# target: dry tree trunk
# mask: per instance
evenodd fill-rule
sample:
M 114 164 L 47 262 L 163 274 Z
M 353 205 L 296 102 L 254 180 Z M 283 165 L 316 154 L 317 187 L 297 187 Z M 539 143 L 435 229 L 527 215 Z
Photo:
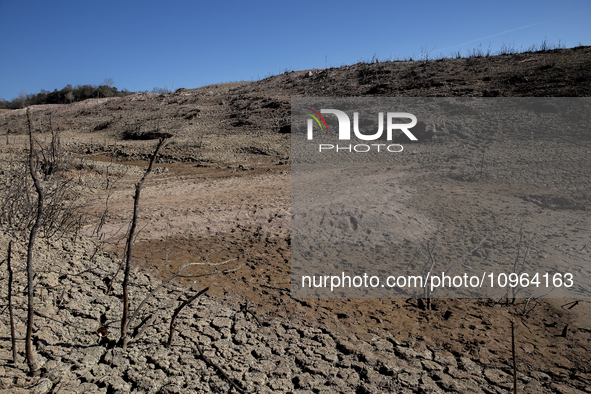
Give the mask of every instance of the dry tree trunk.
M 132 250 L 137 222 L 137 218 L 139 210 L 139 204 L 141 189 L 146 179 L 151 172 L 154 163 L 159 151 L 162 147 L 166 139 L 165 138 L 161 138 L 152 156 L 148 167 L 142 178 L 136 185 L 135 189 L 133 215 L 130 229 L 128 235 L 126 246 L 126 258 L 123 285 L 123 313 L 121 323 L 121 333 L 120 344 L 123 349 L 126 350 L 128 339 L 127 335 L 129 312 L 129 295 L 128 290 L 129 278 L 131 266 Z
M 34 319 L 34 281 L 35 277 L 34 260 L 33 252 L 37 234 L 44 218 L 44 191 L 35 168 L 35 164 L 34 143 L 32 133 L 30 114 L 28 109 L 26 110 L 29 135 L 29 171 L 34 184 L 37 195 L 37 209 L 35 222 L 30 232 L 27 253 L 27 270 L 28 292 L 28 304 L 27 325 L 25 343 L 26 357 L 30 375 L 35 376 L 39 374 L 39 368 L 36 361 L 36 354 L 32 344 L 32 334 Z
M 13 360 L 13 364 L 17 364 L 17 359 L 16 338 L 15 331 L 13 310 L 12 303 L 12 291 L 13 273 L 11 265 L 12 244 L 12 240 L 10 240 L 8 245 L 7 258 L 8 284 L 8 305 L 10 320 L 11 339 Z

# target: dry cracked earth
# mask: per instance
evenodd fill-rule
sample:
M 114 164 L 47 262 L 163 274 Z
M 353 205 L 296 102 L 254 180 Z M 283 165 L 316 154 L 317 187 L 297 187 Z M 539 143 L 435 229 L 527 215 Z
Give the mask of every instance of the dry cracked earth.
M 518 392 L 591 393 L 591 304 L 587 298 L 433 299 L 429 309 L 423 300 L 407 298 L 291 298 L 291 192 L 290 101 L 292 97 L 587 97 L 591 96 L 591 47 L 571 49 L 490 57 L 419 62 L 362 63 L 338 68 L 289 72 L 259 81 L 226 83 L 162 95 L 144 94 L 30 108 L 36 138 L 43 147 L 50 143 L 50 127 L 59 132 L 65 161 L 59 179 L 68 179 L 84 201 L 85 222 L 76 234 L 38 241 L 37 314 L 33 338 L 42 366 L 40 377 L 27 377 L 24 351 L 26 238 L 3 225 L 0 240 L 3 260 L 9 239 L 14 240 L 15 298 L 18 357 L 16 366 L 12 360 L 7 312 L 0 319 L 0 391 L 8 393 L 228 392 L 233 389 L 224 374 L 246 392 L 338 393 L 443 392 L 506 393 L 513 389 L 511 326 L 514 322 Z M 397 203 L 423 218 L 422 232 L 416 232 L 413 247 L 400 250 L 399 259 L 424 263 L 429 260 L 426 245 L 437 261 L 454 262 L 488 238 L 462 262 L 513 260 L 518 252 L 533 266 L 568 261 L 578 268 L 577 275 L 591 276 L 590 216 L 591 142 L 590 134 L 511 133 L 500 130 L 492 133 L 440 124 L 434 138 L 409 146 L 392 166 L 404 195 Z M 126 352 L 115 346 L 121 314 L 121 272 L 115 273 L 124 256 L 125 238 L 132 212 L 134 187 L 145 169 L 160 132 L 172 134 L 142 190 L 137 238 L 133 248 L 132 309 L 164 280 L 186 263 L 198 263 L 183 271 L 185 275 L 156 292 L 136 319 L 134 337 Z M 1 175 L 6 186 L 27 153 L 27 125 L 24 109 L 0 113 Z M 171 347 L 165 347 L 171 315 L 183 298 L 208 286 L 209 290 L 181 312 Z M 5 306 L 7 275 L 2 264 L 2 298 Z M 103 324 L 109 331 L 101 340 L 95 332 Z M 589 122 L 589 112 L 581 114 L 581 122 Z M 106 292 L 114 275 L 112 292 Z

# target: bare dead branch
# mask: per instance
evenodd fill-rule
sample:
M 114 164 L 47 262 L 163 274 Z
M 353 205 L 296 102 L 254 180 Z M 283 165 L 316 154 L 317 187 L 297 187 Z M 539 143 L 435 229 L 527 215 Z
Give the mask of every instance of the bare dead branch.
M 39 368 L 36 361 L 36 355 L 32 345 L 32 334 L 34 319 L 34 279 L 35 275 L 34 264 L 34 245 L 38 231 L 43 221 L 44 211 L 44 191 L 35 168 L 35 157 L 30 114 L 28 108 L 26 112 L 29 135 L 29 169 L 37 194 L 37 209 L 35 222 L 30 232 L 27 253 L 28 302 L 27 324 L 25 344 L 27 363 L 29 367 L 29 373 L 33 376 L 39 375 Z
M 493 233 L 491 232 L 485 236 L 479 243 L 477 246 L 465 254 L 453 263 L 445 272 L 449 272 L 456 264 L 460 262 L 467 256 L 471 254 L 478 249 L 479 249 L 484 241 L 489 238 L 489 236 Z
M 199 343 L 196 343 L 196 347 L 198 354 L 199 358 L 200 358 L 209 366 L 213 368 L 241 394 L 246 394 L 247 392 L 238 386 L 238 384 L 225 373 L 224 370 L 212 361 L 204 354 L 202 349 Z
M 84 328 L 71 323 L 62 321 L 51 317 L 44 314 L 38 311 L 35 311 L 35 315 L 36 315 L 43 318 L 56 322 L 65 326 L 68 326 L 87 333 L 91 333 L 95 332 L 95 331 Z
M 172 342 L 175 329 L 176 325 L 176 319 L 179 314 L 183 308 L 190 304 L 200 296 L 209 290 L 209 286 L 194 295 L 188 298 L 177 307 L 174 312 L 171 318 L 169 335 L 168 340 L 165 346 L 170 347 Z
M 217 274 L 225 274 L 237 271 L 242 268 L 242 265 L 239 266 L 233 269 L 231 269 L 220 271 L 214 271 L 209 273 L 193 275 L 178 275 L 178 277 L 183 278 L 195 278 L 200 277 L 209 276 Z
M 186 263 L 182 266 L 182 270 L 191 266 L 217 266 L 224 265 L 230 262 L 237 260 L 236 258 L 232 258 L 234 259 L 229 259 L 225 261 L 217 263 L 206 262 L 204 263 Z M 191 276 L 186 276 L 180 275 L 180 271 L 179 270 L 176 274 L 181 277 L 193 277 Z M 219 271 L 215 271 L 212 273 L 216 273 Z M 172 274 L 173 274 L 170 270 L 168 271 Z
M 153 165 L 159 152 L 166 140 L 165 138 L 161 138 L 152 156 L 148 167 L 142 178 L 136 185 L 134 199 L 134 205 L 131 226 L 128 235 L 126 249 L 126 256 L 123 286 L 123 313 L 121 323 L 121 336 L 120 341 L 121 347 L 125 350 L 127 346 L 128 339 L 127 334 L 129 310 L 129 297 L 128 286 L 131 267 L 132 251 L 137 223 L 137 219 L 139 211 L 139 203 L 142 186 L 152 170 Z
M 135 319 L 147 301 L 149 299 L 159 290 L 180 275 L 180 273 L 190 265 L 185 265 L 180 268 L 178 272 L 169 277 L 167 280 L 163 281 L 160 285 L 155 288 L 146 296 L 144 298 L 140 303 L 128 321 L 128 328 L 129 328 L 134 319 Z
M 249 313 L 255 320 L 260 327 L 261 323 L 257 316 L 256 316 L 254 312 L 249 309 L 249 302 L 250 301 L 246 300 L 245 304 L 241 305 L 240 310 L 235 313 L 234 316 L 234 321 L 238 313 L 243 313 L 246 319 Z
M 8 305 L 10 320 L 11 339 L 12 349 L 13 363 L 16 364 L 17 362 L 16 335 L 15 332 L 14 317 L 12 303 L 12 293 L 13 273 L 11 265 L 12 244 L 12 240 L 10 240 L 8 246 L 7 257 L 8 283 Z
M 289 288 L 284 288 L 278 287 L 262 284 L 261 284 L 258 286 L 275 290 L 282 292 L 286 292 L 286 293 L 291 291 L 291 289 Z

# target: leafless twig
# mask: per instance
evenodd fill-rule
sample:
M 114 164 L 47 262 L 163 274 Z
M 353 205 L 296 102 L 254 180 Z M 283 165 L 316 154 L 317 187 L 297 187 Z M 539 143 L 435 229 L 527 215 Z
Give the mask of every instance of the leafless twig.
M 176 278 L 180 276 L 181 272 L 182 272 L 187 268 L 193 264 L 185 264 L 174 274 L 164 281 L 158 286 L 152 290 L 149 294 L 145 296 L 136 309 L 133 314 L 128 321 L 128 327 L 130 327 L 132 322 L 138 315 L 147 301 L 160 289 L 165 286 Z
M 460 262 L 467 256 L 471 254 L 475 251 L 478 250 L 484 241 L 489 238 L 489 236 L 493 233 L 491 232 L 484 237 L 475 248 L 466 253 L 452 264 L 445 272 L 449 272 L 456 264 Z
M 139 211 L 139 203 L 142 186 L 152 170 L 153 165 L 159 152 L 166 140 L 165 138 L 161 138 L 152 156 L 148 167 L 142 178 L 136 185 L 134 199 L 134 205 L 131 226 L 128 235 L 126 247 L 126 255 L 124 276 L 123 285 L 123 313 L 121 321 L 121 335 L 120 342 L 121 346 L 124 350 L 127 348 L 128 336 L 127 336 L 129 312 L 129 295 L 128 288 L 132 256 L 132 249 L 135 237 L 135 232 L 137 224 L 137 219 Z
M 175 329 L 176 325 L 176 319 L 179 314 L 183 308 L 190 304 L 196 299 L 203 294 L 209 290 L 209 286 L 194 295 L 188 298 L 177 307 L 174 312 L 171 318 L 170 325 L 169 335 L 168 340 L 165 346 L 170 347 L 172 342 Z
M 236 382 L 227 375 L 224 370 L 212 361 L 204 354 L 202 349 L 198 342 L 196 343 L 196 347 L 198 354 L 199 358 L 201 358 L 208 366 L 212 367 L 227 381 L 241 394 L 246 394 L 247 392 L 238 386 Z

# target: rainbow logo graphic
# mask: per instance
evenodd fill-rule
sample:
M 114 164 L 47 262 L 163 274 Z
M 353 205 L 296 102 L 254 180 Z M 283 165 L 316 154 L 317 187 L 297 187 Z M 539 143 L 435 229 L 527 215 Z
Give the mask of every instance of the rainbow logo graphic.
M 328 131 L 328 127 L 325 120 L 322 115 L 318 112 L 310 108 L 304 107 L 303 110 L 304 113 L 312 117 L 317 123 L 319 125 L 321 129 L 326 128 L 326 131 Z M 322 122 L 324 125 L 324 127 L 323 127 Z M 322 120 L 321 124 L 320 120 Z

